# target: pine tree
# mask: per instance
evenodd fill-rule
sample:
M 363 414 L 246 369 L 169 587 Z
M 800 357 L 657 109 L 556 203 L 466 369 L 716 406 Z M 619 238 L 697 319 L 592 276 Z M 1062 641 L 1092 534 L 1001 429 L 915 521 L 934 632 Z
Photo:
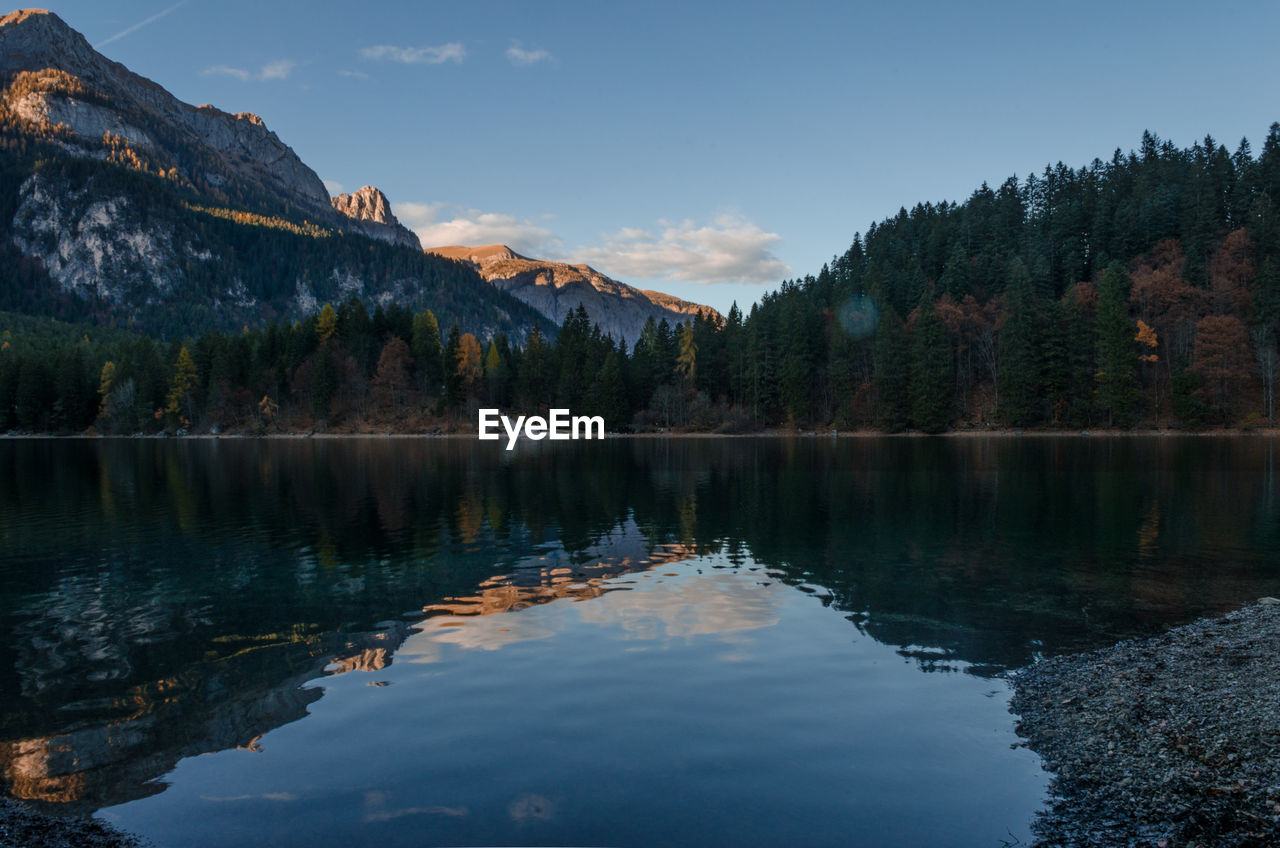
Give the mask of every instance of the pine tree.
M 1020 260 L 1015 260 L 1010 269 L 1005 295 L 1006 315 L 999 342 L 1000 370 L 1000 417 L 1010 426 L 1029 426 L 1039 419 L 1040 394 L 1040 367 L 1039 350 L 1041 335 L 1032 282 L 1026 268 Z
M 331 410 L 332 401 L 336 392 L 338 380 L 337 369 L 331 344 L 323 344 L 316 353 L 313 365 L 310 390 L 311 396 L 311 411 L 313 419 L 318 422 L 327 420 Z
M 927 433 L 939 433 L 947 429 L 949 423 L 953 383 L 952 374 L 951 348 L 930 293 L 927 289 L 921 297 L 912 334 L 911 381 L 911 418 L 916 428 Z
M 431 309 L 415 315 L 412 320 L 412 331 L 411 350 L 421 390 L 426 394 L 432 396 L 440 395 L 444 382 L 444 354 L 438 322 Z
M 617 431 L 625 428 L 630 418 L 628 411 L 627 390 L 624 381 L 620 355 L 616 352 L 609 352 L 594 380 L 589 393 L 589 408 L 592 414 L 604 416 L 607 430 Z
M 882 309 L 873 347 L 873 364 L 877 397 L 876 408 L 877 426 L 889 433 L 905 430 L 909 420 L 910 410 L 909 375 L 910 347 L 902 322 L 893 306 L 886 303 Z
M 461 347 L 461 332 L 457 324 L 453 324 L 450 329 L 444 351 L 445 379 L 445 402 L 449 408 L 456 408 L 460 406 L 465 397 L 463 379 L 458 366 Z
M 1097 382 L 1099 407 L 1107 416 L 1109 425 L 1125 428 L 1132 426 L 1137 393 L 1136 369 L 1137 365 L 1136 326 L 1127 313 L 1128 279 L 1121 266 L 1113 263 L 1104 274 L 1099 295 L 1098 318 L 1098 363 Z
M 1060 300 L 1051 305 L 1042 348 L 1044 396 L 1049 403 L 1052 425 L 1059 427 L 1087 425 L 1092 405 L 1093 373 L 1092 365 L 1093 347 L 1091 330 L 1074 288 Z
M 547 408 L 552 404 L 550 381 L 549 377 L 552 360 L 552 351 L 545 341 L 540 331 L 535 327 L 529 334 L 520 365 L 517 383 L 520 407 L 527 412 L 538 412 Z

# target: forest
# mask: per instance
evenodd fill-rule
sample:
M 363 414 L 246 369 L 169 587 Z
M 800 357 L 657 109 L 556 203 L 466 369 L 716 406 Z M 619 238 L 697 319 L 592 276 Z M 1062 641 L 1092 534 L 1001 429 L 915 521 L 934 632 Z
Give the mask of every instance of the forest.
M 1274 426 L 1275 384 L 1280 361 L 1280 124 L 1273 124 L 1257 157 L 1246 139 L 1232 152 L 1209 136 L 1185 149 L 1145 132 L 1137 149 L 1076 169 L 1060 164 L 992 188 L 985 183 L 963 202 L 922 203 L 872 225 L 816 274 L 784 282 L 744 313 L 735 305 L 722 322 L 703 315 L 678 325 L 650 323 L 632 349 L 601 333 L 581 308 L 553 335 L 534 328 L 520 345 L 502 332 L 483 338 L 397 303 L 373 310 L 357 299 L 328 305 L 303 320 L 169 339 L 9 314 L 0 315 L 0 431 L 133 433 L 152 432 L 446 431 L 471 429 L 480 404 L 529 413 L 556 406 L 603 417 L 612 431 L 750 432 L 767 429 L 912 430 L 926 433 L 989 428 L 1104 429 Z

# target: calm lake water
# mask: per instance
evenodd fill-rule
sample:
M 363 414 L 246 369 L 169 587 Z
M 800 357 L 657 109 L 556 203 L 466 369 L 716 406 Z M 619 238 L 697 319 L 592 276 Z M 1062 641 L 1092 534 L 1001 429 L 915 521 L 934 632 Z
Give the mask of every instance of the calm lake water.
M 533 845 L 722 846 L 835 844 L 989 846 L 1026 841 L 1046 783 L 1036 756 L 1017 746 L 1002 672 L 1048 654 L 1092 648 L 1280 593 L 1280 441 L 1264 438 L 1023 438 L 924 439 L 670 439 L 522 445 L 514 453 L 470 440 L 0 441 L 0 789 L 65 813 L 96 814 L 165 846 Z

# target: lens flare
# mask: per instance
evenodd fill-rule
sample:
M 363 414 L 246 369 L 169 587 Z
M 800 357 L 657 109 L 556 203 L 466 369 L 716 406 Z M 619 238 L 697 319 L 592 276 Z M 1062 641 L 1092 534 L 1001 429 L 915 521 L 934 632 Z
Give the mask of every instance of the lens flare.
M 845 331 L 856 339 L 862 339 L 871 336 L 875 331 L 878 324 L 879 313 L 874 301 L 866 295 L 858 295 L 851 298 L 841 305 L 837 314 L 838 321 Z

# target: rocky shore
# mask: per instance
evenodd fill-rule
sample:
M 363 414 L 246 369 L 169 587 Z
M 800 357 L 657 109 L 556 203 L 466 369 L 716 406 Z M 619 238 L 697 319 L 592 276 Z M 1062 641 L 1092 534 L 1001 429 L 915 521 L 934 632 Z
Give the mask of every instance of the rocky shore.
M 1054 775 L 1050 785 L 1052 800 L 1033 825 L 1037 847 L 1130 846 L 1146 848 L 1235 848 L 1280 845 L 1280 601 L 1268 597 L 1242 610 L 1180 627 L 1154 638 L 1128 641 L 1094 652 L 1045 660 L 1009 676 L 1015 690 L 1010 710 L 1020 716 L 1018 731 Z
M 43 814 L 25 805 L 0 797 L 0 848 L 143 848 L 146 844 L 137 838 L 121 832 L 103 822 L 93 819 L 67 818 Z

